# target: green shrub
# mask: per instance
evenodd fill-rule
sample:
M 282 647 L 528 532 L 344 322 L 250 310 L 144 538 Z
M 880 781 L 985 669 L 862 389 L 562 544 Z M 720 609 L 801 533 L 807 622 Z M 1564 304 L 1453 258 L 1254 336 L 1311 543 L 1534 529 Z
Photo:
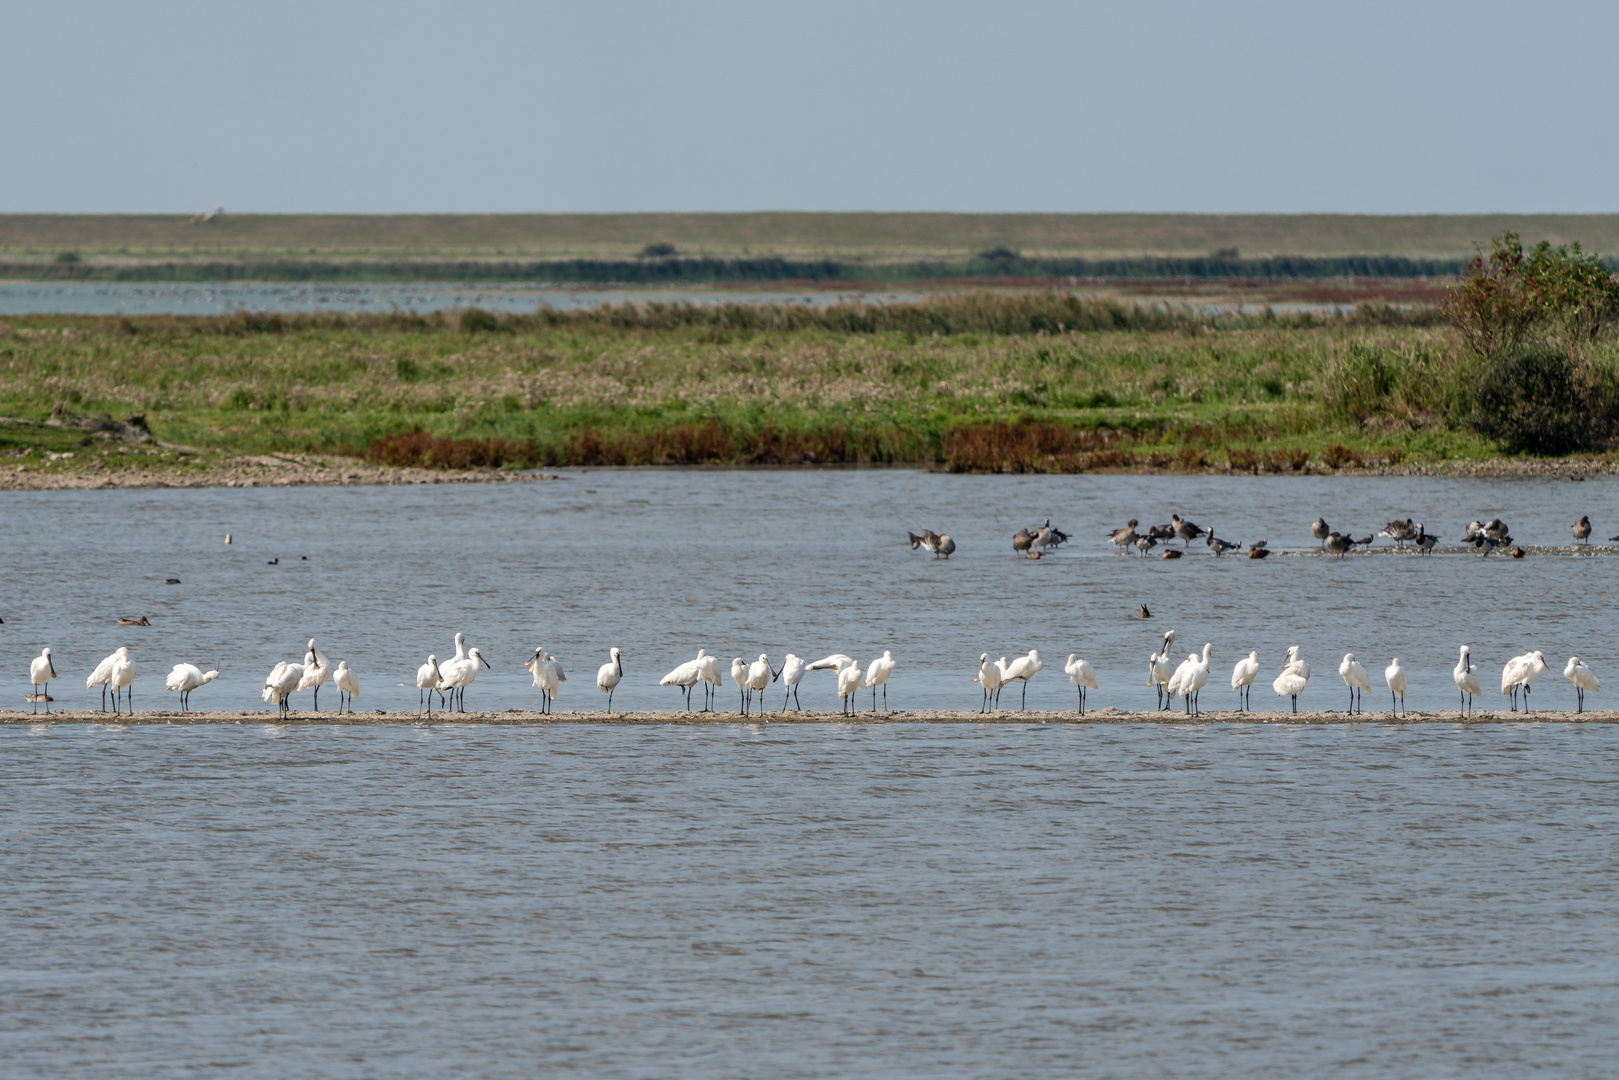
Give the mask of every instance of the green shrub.
M 1530 352 L 1512 351 L 1486 364 L 1480 375 L 1469 426 L 1511 451 L 1546 456 L 1565 455 L 1589 444 L 1597 418 L 1588 408 L 1589 388 L 1587 375 L 1566 355 L 1555 351 L 1544 350 Z

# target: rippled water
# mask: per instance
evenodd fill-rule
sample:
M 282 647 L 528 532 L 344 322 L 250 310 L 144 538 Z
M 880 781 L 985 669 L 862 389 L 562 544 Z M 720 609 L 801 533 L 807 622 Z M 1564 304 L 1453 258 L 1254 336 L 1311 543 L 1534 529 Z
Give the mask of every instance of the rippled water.
M 1619 624 L 1600 615 L 1619 593 L 1619 558 L 1473 556 L 1214 559 L 1200 543 L 1178 562 L 1117 556 L 1101 537 L 1129 517 L 1162 522 L 1177 510 L 1233 539 L 1269 538 L 1273 548 L 1313 548 L 1306 526 L 1321 511 L 1334 526 L 1365 533 L 1409 514 L 1451 540 L 1470 517 L 1504 516 L 1524 544 L 1567 543 L 1570 522 L 1589 512 L 1601 538 L 1619 531 L 1619 480 L 1462 480 L 1367 478 L 1053 477 L 952 476 L 914 471 L 606 471 L 570 472 L 563 481 L 518 485 L 0 493 L 0 514 L 11 526 L 0 559 L 8 588 L 0 600 L 0 704 L 12 708 L 26 692 L 26 660 L 48 644 L 63 675 L 52 687 L 61 707 L 96 706 L 82 680 L 103 656 L 125 643 L 142 666 L 134 703 L 141 709 L 167 706 L 160 676 L 180 660 L 221 668 L 221 680 L 195 693 L 199 709 L 264 708 L 257 689 L 276 660 L 301 660 L 308 637 L 359 672 L 362 709 L 416 710 L 415 669 L 431 650 L 444 659 L 458 630 L 492 662 L 466 694 L 469 709 L 535 708 L 538 697 L 521 665 L 538 644 L 561 656 L 570 675 L 557 709 L 600 709 L 593 673 L 619 645 L 627 673 L 614 705 L 626 709 L 676 709 L 679 695 L 656 680 L 703 648 L 722 657 L 857 655 L 864 661 L 892 648 L 898 663 L 888 698 L 894 708 L 977 708 L 977 658 L 1040 650 L 1048 668 L 1028 688 L 1029 707 L 1067 709 L 1076 698 L 1060 667 L 1070 651 L 1087 657 L 1100 673 L 1092 706 L 1152 707 L 1144 660 L 1171 626 L 1186 652 L 1212 642 L 1214 670 L 1203 707 L 1231 707 L 1230 666 L 1256 649 L 1264 669 L 1252 703 L 1265 711 L 1286 706 L 1267 685 L 1288 644 L 1299 644 L 1316 672 L 1300 708 L 1342 708 L 1347 695 L 1335 671 L 1344 652 L 1355 651 L 1377 679 L 1367 705 L 1383 708 L 1381 669 L 1397 654 L 1410 670 L 1412 710 L 1455 707 L 1451 673 L 1460 643 L 1470 644 L 1487 688 L 1507 657 L 1539 648 L 1556 667 L 1535 685 L 1537 708 L 1574 707 L 1562 662 L 1577 652 L 1604 678 L 1619 678 Z M 1048 516 L 1075 536 L 1071 545 L 1039 563 L 1012 556 L 1010 534 Z M 908 550 L 905 529 L 949 531 L 960 550 L 948 563 Z M 800 695 L 805 708 L 837 709 L 832 673 L 811 673 Z M 123 615 L 151 617 L 152 628 L 117 627 Z
M 422 312 L 471 307 L 527 314 L 541 307 L 566 310 L 629 302 L 656 301 L 668 303 L 790 303 L 817 306 L 843 301 L 891 302 L 916 299 L 910 295 L 884 294 L 745 292 L 719 291 L 587 290 L 514 286 L 461 286 L 427 283 L 284 284 L 251 282 L 211 283 L 43 282 L 0 282 L 0 315 L 49 314 L 114 315 L 217 315 L 245 310 L 257 312 Z
M 813 725 L 709 727 L 268 727 L 0 727 L 0 894 L 8 925 L 0 943 L 0 1049 L 8 1076 L 520 1077 L 1183 1076 L 1597 1077 L 1611 1075 L 1619 974 L 1619 876 L 1613 853 L 1618 729 L 1597 726 L 1084 728 Z

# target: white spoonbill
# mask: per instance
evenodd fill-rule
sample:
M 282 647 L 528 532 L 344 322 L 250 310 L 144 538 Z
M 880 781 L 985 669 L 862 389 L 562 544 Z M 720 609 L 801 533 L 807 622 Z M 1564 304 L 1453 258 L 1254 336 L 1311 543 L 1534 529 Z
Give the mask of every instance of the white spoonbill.
M 1297 713 L 1297 698 L 1305 689 L 1311 673 L 1309 665 L 1299 657 L 1300 647 L 1295 645 L 1288 648 L 1285 663 L 1280 667 L 1281 673 L 1273 682 L 1273 688 L 1279 696 L 1289 696 L 1292 700 L 1292 712 Z
M 697 657 L 678 666 L 660 679 L 660 686 L 675 686 L 683 688 L 687 711 L 689 711 L 691 690 L 702 678 L 702 664 L 707 657 L 706 650 L 699 649 Z
M 119 693 L 123 692 L 126 698 L 127 712 L 133 713 L 132 696 L 132 684 L 138 673 L 138 665 L 128 657 L 127 650 L 122 650 L 123 655 L 113 666 L 109 686 L 113 693 L 114 712 L 117 713 Z
M 1195 715 L 1199 712 L 1196 698 L 1202 687 L 1206 685 L 1209 673 L 1211 645 L 1206 643 L 1202 655 L 1193 653 L 1179 666 L 1167 685 L 1169 695 L 1183 697 L 1187 713 Z
M 835 653 L 813 662 L 806 664 L 805 671 L 830 670 L 836 673 L 840 671 L 846 662 L 854 663 L 853 658 L 845 654 Z
M 724 682 L 719 657 L 712 655 L 702 655 L 700 650 L 698 666 L 699 675 L 705 686 L 705 711 L 714 711 L 714 703 L 717 699 L 717 695 Z
M 289 697 L 295 690 L 303 674 L 303 665 L 284 661 L 277 663 L 267 677 L 263 689 L 263 701 L 275 704 L 280 712 L 290 714 Z
M 1257 651 L 1251 651 L 1248 657 L 1238 661 L 1233 670 L 1231 681 L 1231 688 L 1239 693 L 1239 711 L 1245 711 L 1251 703 L 1251 689 L 1260 669 Z
M 747 681 L 749 666 L 739 657 L 735 657 L 731 663 L 730 672 L 731 677 L 739 689 L 740 711 L 745 717 L 748 713 L 748 688 Z
M 1596 691 L 1600 689 L 1599 683 L 1591 668 L 1577 656 L 1571 656 L 1563 673 L 1573 684 L 1577 690 L 1578 707 L 1577 711 L 1583 712 L 1583 698 L 1586 690 Z M 1587 532 L 1589 532 L 1589 525 L 1587 521 Z
M 1043 669 L 1043 665 L 1036 650 L 1031 649 L 1028 654 L 1013 661 L 1007 668 L 1007 681 L 1016 680 L 1023 682 L 1020 711 L 1026 711 L 1026 696 L 1028 681 L 1037 673 Z
M 450 699 L 459 701 L 459 711 L 465 712 L 464 699 L 465 689 L 476 679 L 480 666 L 491 667 L 476 647 L 468 651 L 464 659 L 440 665 L 441 681 L 439 689 L 451 691 Z
M 36 713 L 40 699 L 46 702 L 46 711 L 49 712 L 48 681 L 58 674 L 54 666 L 50 649 L 46 646 L 39 657 L 33 659 L 30 664 L 30 676 L 33 692 L 29 697 L 33 700 Z M 43 692 L 40 687 L 46 688 Z
M 340 660 L 333 674 L 333 679 L 339 691 L 340 697 L 339 713 L 343 711 L 345 694 L 347 698 L 348 712 L 353 713 L 352 703 L 353 698 L 359 695 L 359 686 L 357 676 L 354 671 L 350 669 L 346 660 Z
M 306 670 L 299 690 L 313 688 L 314 710 L 318 712 L 318 689 L 325 684 L 332 674 L 332 669 L 323 653 L 319 649 L 312 637 L 307 643 Z M 311 656 L 313 660 L 313 671 L 310 670 L 309 663 Z
M 762 653 L 757 661 L 749 666 L 746 680 L 750 695 L 757 695 L 760 704 L 758 710 L 761 714 L 766 711 L 763 692 L 776 677 L 776 671 L 769 663 L 767 654 Z
M 1473 698 L 1482 694 L 1482 690 L 1478 677 L 1478 667 L 1471 663 L 1469 646 L 1463 645 L 1460 649 L 1459 661 L 1453 671 L 1453 679 L 1459 691 L 1462 712 L 1466 712 Z
M 102 688 L 103 697 L 101 711 L 106 711 L 106 698 L 107 688 L 111 680 L 114 666 L 122 659 L 127 658 L 128 654 L 128 647 L 120 647 L 102 660 L 87 678 L 86 683 L 87 690 L 98 686 Z
M 1391 663 L 1385 670 L 1385 680 L 1391 692 L 1391 704 L 1397 714 L 1404 705 L 1408 682 L 1407 671 L 1398 657 L 1394 657 Z
M 608 695 L 607 711 L 610 715 L 613 692 L 623 677 L 620 648 L 615 647 L 609 649 L 610 661 L 599 668 L 596 679 L 597 688 Z
M 844 662 L 837 670 L 837 690 L 842 702 L 844 714 L 850 713 L 852 697 L 861 688 L 861 671 L 858 663 L 850 657 L 844 657 Z
M 982 653 L 980 659 L 980 665 L 975 679 L 982 687 L 983 697 L 980 712 L 994 711 L 994 701 L 1003 682 L 1001 670 L 998 665 L 991 662 L 987 653 Z
M 1512 709 L 1516 711 L 1516 691 L 1521 687 L 1524 692 L 1524 706 L 1526 711 L 1532 711 L 1529 700 L 1530 684 L 1538 675 L 1548 669 L 1544 656 L 1540 651 L 1531 651 L 1509 661 L 1503 669 L 1501 692 L 1512 695 Z
M 1064 669 L 1070 680 L 1076 687 L 1079 699 L 1079 713 L 1084 716 L 1086 693 L 1088 689 L 1098 689 L 1098 684 L 1095 672 L 1090 663 L 1074 654 L 1069 654 Z
M 531 659 L 525 663 L 524 667 L 531 671 L 534 686 L 542 691 L 542 713 L 549 713 L 561 681 L 566 681 L 566 676 L 558 660 L 543 649 L 543 646 L 537 646 Z
M 873 712 L 877 711 L 876 702 L 876 687 L 880 685 L 883 689 L 883 711 L 888 711 L 886 700 L 886 685 L 896 665 L 890 650 L 885 650 L 882 657 L 873 660 L 868 667 L 862 684 L 863 688 L 870 688 L 873 692 Z
M 431 715 L 431 699 L 442 679 L 436 655 L 430 653 L 426 662 L 417 669 L 415 684 L 419 687 L 419 714 L 424 697 L 427 713 Z
M 1347 711 L 1351 714 L 1355 712 L 1357 691 L 1363 696 L 1364 691 L 1371 688 L 1368 672 L 1356 659 L 1353 653 L 1346 653 L 1338 670 L 1350 693 L 1349 707 Z
M 312 649 L 305 653 L 303 668 L 296 690 L 300 692 L 313 688 L 315 696 L 315 711 L 318 711 L 318 689 L 326 680 L 330 674 Z
M 1175 630 L 1169 630 L 1165 632 L 1160 650 L 1149 657 L 1149 685 L 1154 686 L 1157 691 L 1160 711 L 1167 706 L 1167 685 L 1173 673 L 1169 663 L 1170 648 L 1175 636 Z
M 790 652 L 785 655 L 783 665 L 777 675 L 784 686 L 784 700 L 783 711 L 786 711 L 787 695 L 791 696 L 796 706 L 801 710 L 801 706 L 798 701 L 798 687 L 807 669 L 804 660 Z
M 196 665 L 182 663 L 174 666 L 166 678 L 165 687 L 167 691 L 179 691 L 182 711 L 189 711 L 189 698 L 192 691 L 216 679 L 220 675 L 218 670 L 203 671 Z

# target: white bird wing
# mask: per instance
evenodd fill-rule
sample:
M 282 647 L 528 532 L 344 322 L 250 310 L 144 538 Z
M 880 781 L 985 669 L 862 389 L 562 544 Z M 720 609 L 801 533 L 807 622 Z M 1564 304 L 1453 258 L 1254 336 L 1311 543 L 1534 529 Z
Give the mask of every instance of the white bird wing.
M 684 685 L 683 680 L 689 680 L 695 682 L 700 672 L 700 661 L 693 660 L 679 665 L 660 680 L 660 686 L 675 685 Z
M 807 664 L 804 670 L 816 670 L 831 669 L 835 670 L 843 666 L 847 662 L 851 662 L 853 658 L 843 654 L 831 654 L 823 659 Z
M 100 662 L 87 679 L 86 685 L 87 689 L 106 683 L 110 680 L 113 668 L 119 657 L 114 653 Z

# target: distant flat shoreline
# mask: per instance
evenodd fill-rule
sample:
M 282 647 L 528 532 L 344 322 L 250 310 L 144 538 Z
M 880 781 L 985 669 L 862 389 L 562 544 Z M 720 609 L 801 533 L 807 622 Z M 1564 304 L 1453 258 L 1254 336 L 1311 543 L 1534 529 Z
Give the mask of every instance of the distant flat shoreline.
M 1532 713 L 1482 710 L 1464 715 L 1456 710 L 1392 714 L 1372 711 L 1350 715 L 1342 712 L 1207 711 L 1195 717 L 1174 710 L 1134 711 L 1100 708 L 1081 715 L 1075 712 L 896 711 L 885 713 L 788 712 L 746 716 L 727 712 L 567 712 L 546 714 L 518 711 L 417 714 L 412 712 L 304 713 L 281 719 L 272 711 L 183 713 L 152 711 L 120 716 L 92 711 L 68 711 L 33 714 L 26 711 L 0 710 L 0 724 L 67 723 L 121 726 L 165 724 L 306 726 L 388 724 L 473 724 L 496 725 L 588 724 L 652 725 L 821 724 L 921 723 L 926 724 L 1154 724 L 1182 726 L 1216 724 L 1406 724 L 1619 723 L 1619 711 L 1537 711 Z

